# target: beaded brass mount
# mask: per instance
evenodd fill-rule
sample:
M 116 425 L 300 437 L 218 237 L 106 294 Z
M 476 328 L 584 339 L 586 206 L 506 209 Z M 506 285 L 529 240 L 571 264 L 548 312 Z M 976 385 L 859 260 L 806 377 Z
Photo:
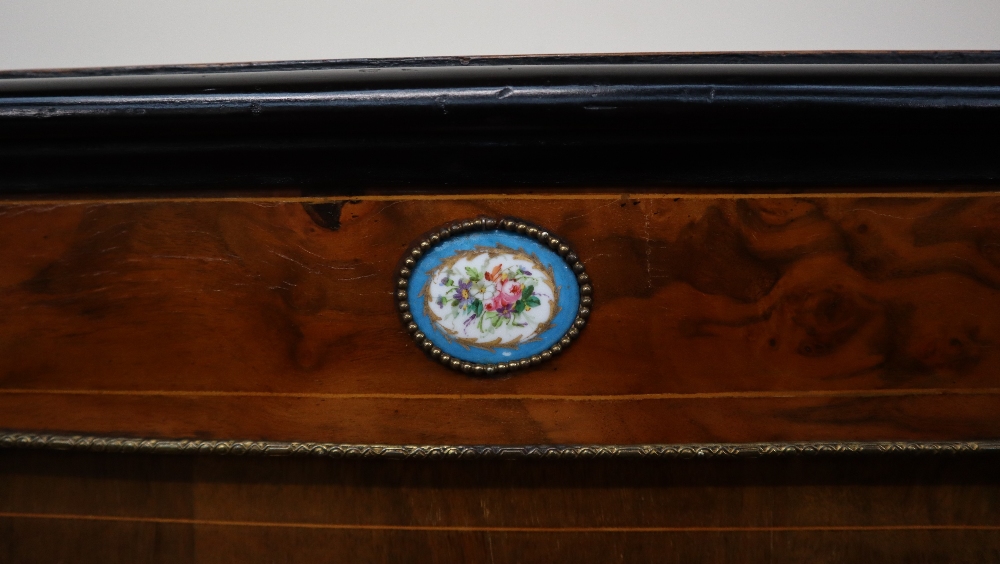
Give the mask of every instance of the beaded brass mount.
M 500 218 L 480 217 L 472 220 L 458 221 L 437 230 L 418 242 L 409 250 L 397 272 L 396 291 L 397 303 L 403 323 L 419 347 L 431 357 L 447 367 L 473 376 L 494 377 L 540 364 L 565 350 L 580 334 L 591 311 L 593 290 L 584 266 L 577 256 L 565 242 L 538 226 L 514 218 Z M 455 235 L 468 232 L 502 230 L 520 234 L 535 239 L 555 252 L 567 263 L 574 274 L 579 287 L 580 301 L 575 321 L 558 342 L 539 354 L 520 360 L 490 364 L 483 364 L 457 359 L 438 348 L 418 327 L 411 312 L 408 297 L 410 275 L 422 256 L 436 246 Z

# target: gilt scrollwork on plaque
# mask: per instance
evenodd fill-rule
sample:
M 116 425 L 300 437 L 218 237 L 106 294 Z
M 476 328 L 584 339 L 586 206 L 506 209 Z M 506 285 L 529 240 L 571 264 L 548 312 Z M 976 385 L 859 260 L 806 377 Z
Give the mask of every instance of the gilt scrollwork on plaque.
M 494 376 L 539 364 L 562 352 L 579 334 L 591 311 L 592 289 L 583 265 L 565 242 L 543 229 L 515 219 L 480 218 L 443 225 L 408 250 L 398 271 L 397 298 L 404 325 L 421 348 L 444 365 L 476 376 Z

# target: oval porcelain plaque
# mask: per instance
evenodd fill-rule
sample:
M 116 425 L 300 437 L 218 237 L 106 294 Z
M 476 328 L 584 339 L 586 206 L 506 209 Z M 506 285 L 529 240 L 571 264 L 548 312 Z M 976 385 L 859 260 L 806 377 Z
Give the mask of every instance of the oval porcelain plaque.
M 477 375 L 495 375 L 537 364 L 562 351 L 578 334 L 590 312 L 591 290 L 583 266 L 565 243 L 543 230 L 520 221 L 509 219 L 480 218 L 443 227 L 418 244 L 408 255 L 400 272 L 398 299 L 404 323 L 423 349 L 449 367 Z

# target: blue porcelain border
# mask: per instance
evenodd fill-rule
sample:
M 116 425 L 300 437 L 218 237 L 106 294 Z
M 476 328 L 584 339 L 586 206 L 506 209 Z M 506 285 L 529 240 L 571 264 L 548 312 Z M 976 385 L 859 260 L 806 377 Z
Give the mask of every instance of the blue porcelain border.
M 529 236 L 498 230 L 460 233 L 429 250 L 416 264 L 410 279 L 408 298 L 414 321 L 421 331 L 442 351 L 460 360 L 482 364 L 492 364 L 524 359 L 542 353 L 557 343 L 573 325 L 580 303 L 579 285 L 575 275 L 569 266 L 559 255 L 537 240 Z M 468 348 L 449 339 L 426 315 L 423 305 L 424 296 L 423 292 L 430 281 L 430 274 L 455 253 L 480 247 L 496 247 L 500 245 L 534 254 L 546 266 L 551 267 L 554 274 L 554 284 L 558 286 L 560 310 L 552 321 L 552 326 L 539 336 L 538 340 L 522 344 L 513 348 L 498 348 L 493 352 L 484 349 Z

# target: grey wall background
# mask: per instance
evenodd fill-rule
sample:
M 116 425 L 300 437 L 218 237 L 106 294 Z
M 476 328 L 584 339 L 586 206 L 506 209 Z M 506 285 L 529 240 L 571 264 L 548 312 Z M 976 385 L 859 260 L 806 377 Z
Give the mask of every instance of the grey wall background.
M 1000 49 L 1000 0 L 830 0 L 826 1 L 644 0 L 511 0 L 500 2 L 467 0 L 355 1 L 166 0 L 0 0 L 0 69 L 14 69 L 409 56 L 700 51 Z

